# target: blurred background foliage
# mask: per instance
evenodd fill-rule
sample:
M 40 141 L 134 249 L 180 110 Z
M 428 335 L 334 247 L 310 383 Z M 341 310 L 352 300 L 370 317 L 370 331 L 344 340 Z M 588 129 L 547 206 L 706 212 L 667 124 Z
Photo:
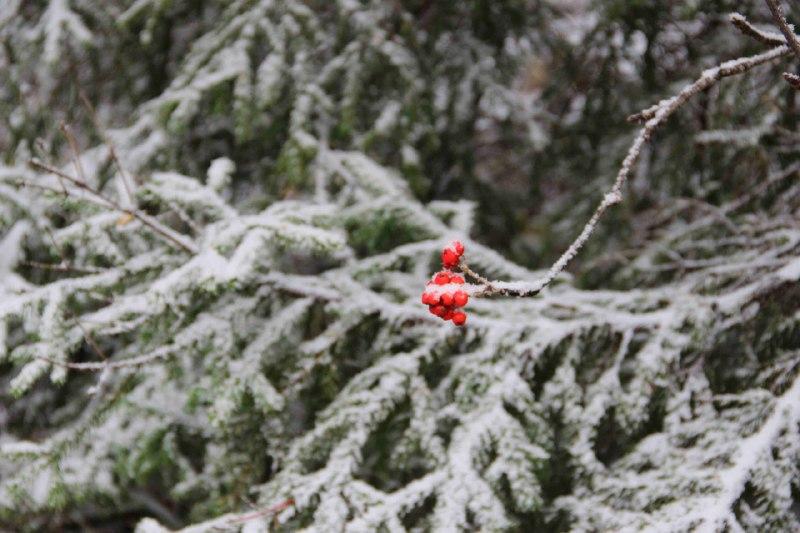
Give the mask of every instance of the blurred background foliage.
M 254 89 L 242 96 L 237 80 L 213 87 L 196 106 L 203 110 L 184 123 L 169 119 L 172 108 L 165 106 L 162 117 L 169 130 L 169 147 L 153 165 L 167 165 L 183 174 L 202 176 L 210 161 L 224 154 L 237 164 L 236 182 L 257 182 L 272 197 L 288 197 L 303 189 L 304 167 L 313 156 L 289 140 L 302 76 L 290 71 L 319 68 L 351 46 L 360 66 L 332 77 L 322 89 L 334 103 L 329 117 L 316 122 L 316 134 L 338 148 L 358 147 L 376 160 L 401 171 L 420 200 L 469 199 L 479 203 L 476 237 L 516 261 L 531 267 L 546 267 L 571 240 L 614 175 L 635 130 L 625 117 L 669 94 L 719 60 L 755 51 L 758 45 L 732 31 L 727 16 L 737 9 L 754 21 L 768 23 L 768 15 L 760 4 L 729 1 L 576 0 L 560 1 L 531 0 L 443 2 L 427 0 L 395 1 L 354 3 L 368 15 L 359 23 L 344 3 L 304 2 L 316 18 L 299 31 L 284 54 L 287 80 L 278 80 L 268 98 Z M 52 120 L 71 124 L 87 146 L 101 141 L 79 99 L 79 87 L 98 108 L 102 123 L 121 128 L 140 106 L 162 94 L 180 71 L 193 42 L 227 13 L 246 6 L 248 2 L 190 1 L 108 2 L 105 9 L 91 9 L 92 2 L 77 0 L 73 6 L 95 38 L 89 48 L 75 46 L 49 64 L 25 56 L 36 51 L 19 46 L 10 30 L 3 34 L 5 70 L 11 77 L 2 84 L 0 151 L 8 163 L 22 153 L 40 150 L 57 159 L 65 155 L 66 144 Z M 626 251 L 643 240 L 632 219 L 644 213 L 646 217 L 681 196 L 714 203 L 733 196 L 764 176 L 771 163 L 767 152 L 794 124 L 795 94 L 783 87 L 746 77 L 717 86 L 694 101 L 665 127 L 645 154 L 642 170 L 631 184 L 626 204 L 611 215 L 583 257 L 595 257 L 604 250 L 603 267 L 585 278 L 588 287 L 610 282 Z M 762 143 L 745 146 L 699 144 L 694 134 L 715 128 L 758 129 L 767 124 Z M 251 75 L 271 50 L 264 37 L 256 37 L 246 51 Z M 16 15 L 35 26 L 46 2 L 22 2 Z M 379 53 L 374 25 L 397 50 L 395 56 Z M 55 69 L 60 75 L 45 75 L 45 68 Z

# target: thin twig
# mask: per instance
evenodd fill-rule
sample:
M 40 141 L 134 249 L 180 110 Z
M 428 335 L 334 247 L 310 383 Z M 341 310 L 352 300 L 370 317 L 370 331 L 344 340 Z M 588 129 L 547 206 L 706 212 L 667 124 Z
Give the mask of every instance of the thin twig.
M 47 235 L 58 255 L 61 262 L 57 265 L 32 261 L 26 261 L 25 263 L 32 267 L 55 271 L 88 274 L 97 274 L 107 271 L 107 269 L 92 267 L 76 267 L 67 259 L 63 248 L 58 243 L 51 229 L 48 225 L 43 225 L 42 228 Z
M 73 185 L 105 203 L 110 208 L 133 217 L 170 242 L 178 246 L 188 252 L 194 254 L 199 251 L 195 243 L 186 237 L 163 225 L 152 217 L 136 209 L 124 207 L 115 200 L 105 195 L 96 189 L 76 178 L 57 168 L 32 158 L 28 163 L 35 169 L 51 173 L 61 177 L 68 181 Z
M 106 271 L 106 269 L 91 267 L 79 267 L 68 264 L 55 264 L 32 261 L 21 261 L 21 264 L 34 268 L 59 272 L 69 272 L 81 274 L 98 274 Z
M 33 357 L 57 366 L 73 370 L 82 371 L 97 372 L 109 369 L 116 369 L 142 366 L 154 361 L 167 358 L 174 352 L 170 347 L 162 347 L 149 354 L 115 361 L 111 360 L 100 362 L 73 363 L 56 360 L 45 356 L 35 355 Z
M 80 159 L 80 153 L 76 139 L 69 125 L 61 121 L 60 128 L 69 145 L 72 158 L 78 176 L 85 184 L 86 178 Z
M 628 122 L 644 122 L 653 118 L 659 110 L 688 90 L 692 90 L 690 97 L 706 89 L 722 78 L 740 74 L 750 70 L 754 67 L 789 54 L 791 52 L 785 44 L 763 53 L 725 62 L 714 68 L 706 70 L 701 77 L 692 84 L 686 87 L 679 95 L 666 100 L 663 100 L 644 110 L 627 118 Z M 695 91 L 694 87 L 700 85 Z
M 64 179 L 77 188 L 89 194 L 92 202 L 107 208 L 116 208 L 114 202 L 95 189 L 79 179 L 73 177 L 55 166 L 45 163 L 37 159 L 31 159 L 28 164 L 34 169 L 50 173 L 56 176 L 60 179 Z
M 717 220 L 729 230 L 732 234 L 740 234 L 741 230 L 731 219 L 726 216 L 722 209 L 702 200 L 694 198 L 681 198 L 680 200 L 688 204 L 694 205 L 710 214 L 710 216 Z
M 62 260 L 62 265 L 64 262 L 65 255 L 63 250 L 56 240 L 54 235 L 52 231 L 48 225 L 43 225 L 43 229 L 50 239 L 53 246 Z
M 97 132 L 109 148 L 109 154 L 117 167 L 120 174 L 120 178 L 128 196 L 128 203 L 133 204 L 134 192 L 135 186 L 125 170 L 117 154 L 116 147 L 112 140 L 106 133 L 99 121 L 95 110 L 82 88 L 78 86 L 78 94 L 92 121 Z
M 775 0 L 765 0 L 772 14 L 774 20 L 776 24 L 785 38 L 787 43 L 795 55 L 800 59 L 800 41 L 786 20 L 780 3 Z
M 289 507 L 293 506 L 295 502 L 293 498 L 287 498 L 287 499 L 262 510 L 242 515 L 230 520 L 230 524 L 239 524 L 251 520 L 274 514 L 284 510 Z
M 753 199 L 761 195 L 773 185 L 797 174 L 800 170 L 800 164 L 795 163 L 770 176 L 753 189 L 725 205 L 720 208 L 721 213 L 728 214 L 736 211 Z
M 79 319 L 76 319 L 76 323 L 81 330 L 86 341 L 95 353 L 102 359 L 107 362 L 109 358 L 105 352 L 101 349 L 99 345 L 91 334 L 80 321 Z
M 42 138 L 37 138 L 34 143 L 35 150 L 34 152 L 43 160 L 48 160 L 47 149 Z M 61 188 L 61 192 L 65 198 L 68 197 L 68 192 L 66 187 L 61 177 L 57 175 L 59 184 Z
M 491 280 L 488 279 L 475 272 L 464 262 L 460 261 L 458 265 L 459 269 L 465 274 L 473 278 L 480 283 L 487 285 L 491 285 Z
M 670 116 L 693 96 L 706 90 L 723 78 L 744 73 L 757 66 L 790 54 L 789 46 L 783 45 L 766 52 L 725 62 L 713 68 L 705 70 L 697 80 L 683 88 L 677 95 L 662 101 L 641 112 L 631 116 L 628 120 L 645 122 L 629 149 L 611 188 L 605 195 L 578 236 L 552 266 L 544 276 L 532 284 L 521 285 L 516 283 L 494 282 L 487 284 L 474 294 L 477 296 L 499 294 L 523 297 L 534 296 L 551 283 L 564 269 L 585 244 L 594 231 L 600 219 L 608 208 L 620 202 L 622 198 L 622 189 L 634 169 L 643 148 L 655 132 Z
M 8 182 L 11 183 L 15 186 L 22 188 L 31 188 L 46 192 L 53 193 L 59 196 L 63 193 L 59 188 L 37 183 L 23 179 L 13 179 Z M 82 197 L 81 199 L 92 203 L 98 206 L 105 208 L 112 207 L 101 199 L 92 196 Z M 69 197 L 69 191 L 66 192 L 66 197 Z
M 193 221 L 187 212 L 176 203 L 171 201 L 166 201 L 167 204 L 185 224 L 187 224 L 196 235 L 202 233 L 202 229 L 198 224 Z
M 53 187 L 49 185 L 44 185 L 20 178 L 7 180 L 7 183 L 9 183 L 15 187 L 23 188 L 36 189 L 45 192 L 50 192 L 58 196 L 61 196 L 62 192 L 58 187 Z M 64 196 L 69 198 L 69 192 L 64 188 Z M 59 183 L 61 180 L 59 177 Z M 105 207 L 105 204 L 101 204 Z
M 730 14 L 730 22 L 743 34 L 754 39 L 759 42 L 772 46 L 777 46 L 786 44 L 785 38 L 781 35 L 776 33 L 762 31 L 755 27 L 742 15 L 738 13 Z
M 797 90 L 800 90 L 800 76 L 788 72 L 784 72 L 783 75 L 784 79 L 794 88 Z

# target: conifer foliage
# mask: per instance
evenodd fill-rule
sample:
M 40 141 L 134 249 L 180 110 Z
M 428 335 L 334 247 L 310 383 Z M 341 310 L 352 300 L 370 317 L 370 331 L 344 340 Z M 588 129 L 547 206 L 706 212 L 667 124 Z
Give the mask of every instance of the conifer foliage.
M 0 487 L 0 528 L 16 530 L 257 531 L 797 531 L 800 525 L 800 192 L 796 103 L 800 44 L 787 21 L 800 18 L 777 3 L 573 1 L 191 0 L 9 0 L 0 5 Z

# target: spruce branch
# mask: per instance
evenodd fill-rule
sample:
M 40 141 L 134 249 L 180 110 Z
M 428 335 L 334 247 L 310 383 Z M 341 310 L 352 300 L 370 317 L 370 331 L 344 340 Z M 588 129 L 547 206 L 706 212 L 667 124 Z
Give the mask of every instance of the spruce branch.
M 448 284 L 430 288 L 456 305 L 478 295 L 523 294 L 545 279 L 471 239 L 486 202 L 419 202 L 404 173 L 385 166 L 393 147 L 403 146 L 403 161 L 433 170 L 425 131 L 441 131 L 443 142 L 506 153 L 492 140 L 495 118 L 541 129 L 555 176 L 574 165 L 559 158 L 561 116 L 538 119 L 528 108 L 553 108 L 552 91 L 522 94 L 507 82 L 535 49 L 556 70 L 562 63 L 539 27 L 527 25 L 521 41 L 506 33 L 503 1 L 477 13 L 468 2 L 411 13 L 399 1 L 390 19 L 380 2 L 319 3 L 259 0 L 208 6 L 207 17 L 175 19 L 156 1 L 137 2 L 129 29 L 160 27 L 166 16 L 176 31 L 179 54 L 166 53 L 155 89 L 166 88 L 147 105 L 126 96 L 128 80 L 151 81 L 146 68 L 96 81 L 93 69 L 76 68 L 115 122 L 137 116 L 131 127 L 111 132 L 122 153 L 103 144 L 79 155 L 89 179 L 75 166 L 76 149 L 59 169 L 110 198 L 104 199 L 56 174 L 57 179 L 0 164 L 0 358 L 14 398 L 0 404 L 0 514 L 15 528 L 60 529 L 102 523 L 129 529 L 143 514 L 136 533 L 303 528 L 322 531 L 559 529 L 594 531 L 689 530 L 711 512 L 743 530 L 799 530 L 790 484 L 798 478 L 797 393 L 780 399 L 798 372 L 796 282 L 800 278 L 797 169 L 786 165 L 796 150 L 790 111 L 776 104 L 782 84 L 714 95 L 704 127 L 735 107 L 736 116 L 767 117 L 759 132 L 778 132 L 778 144 L 753 141 L 746 152 L 723 132 L 715 142 L 724 159 L 698 158 L 700 176 L 649 171 L 647 137 L 624 182 L 658 172 L 660 186 L 685 190 L 700 183 L 699 200 L 678 198 L 631 214 L 636 247 L 614 274 L 615 286 L 587 290 L 565 283 L 534 298 L 476 299 L 468 332 L 440 326 L 417 305 L 415 292 L 445 234 L 455 234 L 469 247 L 469 261 L 448 262 Z M 150 175 L 140 195 L 163 207 L 154 219 L 203 248 L 193 256 L 137 221 L 137 231 L 112 231 L 127 216 L 107 200 L 128 209 L 121 167 L 113 191 L 91 179 L 97 164 L 108 170 L 116 154 Z M 726 53 L 712 14 L 685 25 L 702 36 L 685 57 L 662 34 L 648 43 L 658 78 Z M 82 276 L 24 276 L 30 234 L 48 230 L 51 216 L 61 261 L 49 271 L 81 264 L 115 266 Z M 627 67 L 630 97 L 638 99 L 636 74 L 601 16 L 595 31 L 573 49 L 578 59 L 604 58 L 614 79 L 615 66 Z M 41 98 L 55 107 L 40 112 L 21 102 L 20 149 L 5 158 L 27 157 L 26 136 L 66 115 L 60 98 Z M 129 65 L 132 46 L 101 19 L 92 20 L 102 65 Z M 45 178 L 29 185 L 102 206 L 76 221 L 67 207 L 4 183 Z M 599 126 L 589 167 L 602 169 L 633 142 Z M 38 64 L 20 23 L 3 28 L 19 58 L 6 88 Z M 695 168 L 675 160 L 692 140 L 663 135 L 651 167 Z M 464 25 L 451 33 L 450 11 L 461 21 L 496 16 L 502 51 Z M 787 45 L 782 35 L 760 30 L 742 18 L 736 30 L 768 46 Z M 423 65 L 414 24 L 400 32 L 384 29 L 431 14 L 438 20 L 426 29 Z M 231 159 L 204 174 L 198 165 L 218 154 L 237 160 L 236 183 Z M 106 352 L 90 362 L 69 362 L 90 350 L 89 332 Z M 36 96 L 62 86 L 38 69 Z M 470 131 L 478 101 L 482 139 L 450 134 Z M 252 137 L 218 139 L 231 118 L 237 135 L 252 127 Z M 657 3 L 656 18 L 675 15 L 671 3 Z M 228 104 L 232 84 L 234 118 L 216 114 Z M 563 191 L 551 205 L 572 200 L 580 191 Z M 624 185 L 601 198 L 613 207 Z M 601 116 L 590 112 L 575 123 L 580 128 Z M 568 97 L 591 97 L 577 82 Z M 292 198 L 272 195 L 288 182 Z M 370 74 L 392 70 L 386 85 Z M 618 110 L 620 98 L 596 104 Z M 257 496 L 258 506 L 242 502 L 242 494 Z M 62 369 L 97 373 L 93 380 Z M 466 160 L 447 153 L 448 167 Z M 664 118 L 661 107 L 642 123 Z M 594 137 L 572 129 L 580 143 Z
M 741 442 L 732 456 L 730 466 L 718 475 L 724 481 L 721 490 L 718 494 L 706 497 L 707 503 L 701 511 L 684 517 L 681 522 L 699 532 L 712 533 L 726 526 L 731 527 L 736 523 L 733 507 L 746 489 L 746 485 L 753 475 L 758 463 L 774 446 L 782 431 L 796 431 L 800 415 L 800 376 L 797 376 L 787 391 L 775 400 L 771 414 L 763 421 L 758 430 Z

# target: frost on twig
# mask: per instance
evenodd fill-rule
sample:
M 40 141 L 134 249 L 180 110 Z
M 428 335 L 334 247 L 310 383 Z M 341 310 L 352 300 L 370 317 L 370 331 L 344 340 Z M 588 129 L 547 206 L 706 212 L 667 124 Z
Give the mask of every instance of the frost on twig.
M 764 31 L 755 27 L 742 15 L 738 13 L 733 13 L 730 17 L 731 23 L 740 31 L 744 34 L 764 44 L 771 46 L 777 46 L 786 44 L 785 37 L 777 33 Z
M 774 21 L 783 36 L 782 40 L 789 48 L 798 59 L 800 59 L 800 39 L 794 31 L 793 27 L 789 25 L 784 15 L 780 2 L 773 0 L 765 0 Z M 731 17 L 732 22 L 746 34 L 763 42 L 776 40 L 773 36 L 766 34 L 755 29 L 740 15 L 735 15 Z M 783 75 L 788 84 L 796 89 L 800 88 L 800 83 L 795 74 L 785 72 Z
M 777 0 L 765 0 L 765 1 L 769 8 L 775 22 L 785 39 L 785 42 L 797 57 L 800 60 L 800 40 L 794 32 L 793 28 L 789 26 L 783 13 L 783 10 L 780 4 Z
M 629 117 L 629 122 L 644 121 L 644 125 L 635 138 L 624 159 L 611 188 L 606 194 L 578 236 L 550 268 L 545 276 L 531 283 L 509 283 L 487 282 L 479 294 L 500 294 L 526 297 L 535 295 L 550 284 L 566 267 L 590 238 L 601 218 L 608 208 L 622 201 L 622 190 L 637 164 L 642 148 L 652 137 L 657 129 L 677 110 L 693 96 L 707 89 L 722 78 L 742 74 L 757 66 L 788 54 L 789 50 L 787 46 L 779 46 L 767 52 L 726 62 L 717 67 L 706 70 L 698 80 L 687 86 L 675 96 L 661 101 L 645 110 Z M 478 275 L 478 279 L 485 279 Z M 467 269 L 466 273 L 472 272 Z

